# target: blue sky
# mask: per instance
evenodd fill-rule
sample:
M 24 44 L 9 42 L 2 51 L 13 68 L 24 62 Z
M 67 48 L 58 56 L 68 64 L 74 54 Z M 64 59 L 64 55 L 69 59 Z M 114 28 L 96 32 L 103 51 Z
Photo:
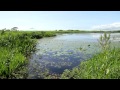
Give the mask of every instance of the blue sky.
M 70 29 L 85 30 L 116 30 L 120 29 L 120 11 L 0 11 L 0 29 L 6 28 L 9 29 L 15 26 L 22 30 L 30 30 L 32 28 L 36 30 L 61 30 L 59 29 L 66 30 Z

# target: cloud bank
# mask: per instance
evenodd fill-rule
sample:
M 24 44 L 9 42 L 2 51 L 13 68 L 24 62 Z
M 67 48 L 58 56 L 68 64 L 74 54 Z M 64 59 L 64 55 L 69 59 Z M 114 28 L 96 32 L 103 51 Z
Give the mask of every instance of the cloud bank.
M 97 25 L 92 27 L 92 29 L 97 30 L 120 30 L 120 22 L 117 22 L 115 23 L 102 25 Z

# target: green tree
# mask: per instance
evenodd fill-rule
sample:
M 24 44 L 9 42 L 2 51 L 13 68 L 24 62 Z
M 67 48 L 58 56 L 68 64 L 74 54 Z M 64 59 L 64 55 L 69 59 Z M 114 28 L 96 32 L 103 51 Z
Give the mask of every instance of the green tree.
M 13 31 L 17 31 L 18 27 L 14 27 L 10 29 Z

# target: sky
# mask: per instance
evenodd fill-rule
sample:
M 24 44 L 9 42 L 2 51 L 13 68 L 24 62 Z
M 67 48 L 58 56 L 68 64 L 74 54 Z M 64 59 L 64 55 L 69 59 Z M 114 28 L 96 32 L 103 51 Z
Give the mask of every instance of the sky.
M 70 30 L 68 29 L 77 30 L 120 30 L 120 11 L 0 11 L 0 29 L 7 28 L 7 29 L 11 29 L 13 27 L 18 27 L 19 30 L 61 30 L 59 29 L 66 30 Z

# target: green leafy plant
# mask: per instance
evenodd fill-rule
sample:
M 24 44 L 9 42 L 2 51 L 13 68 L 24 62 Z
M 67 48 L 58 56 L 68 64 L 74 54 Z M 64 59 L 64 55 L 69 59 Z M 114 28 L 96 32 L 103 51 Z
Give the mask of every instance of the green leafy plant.
M 103 51 L 104 50 L 111 48 L 110 47 L 110 42 L 111 44 L 110 38 L 110 34 L 104 33 L 105 34 L 101 35 L 98 41 Z

